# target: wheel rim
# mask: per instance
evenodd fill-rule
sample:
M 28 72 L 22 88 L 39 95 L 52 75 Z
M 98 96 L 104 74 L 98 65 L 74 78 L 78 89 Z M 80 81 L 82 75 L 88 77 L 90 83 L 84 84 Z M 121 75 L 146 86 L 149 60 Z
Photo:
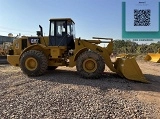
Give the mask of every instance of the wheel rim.
M 95 60 L 90 58 L 88 59 L 86 59 L 83 63 L 83 69 L 87 72 L 91 73 L 95 71 L 97 68 L 97 64 Z
M 35 58 L 31 57 L 32 58 L 28 58 L 25 62 L 25 66 L 28 70 L 32 71 L 36 69 L 38 65 L 37 60 Z

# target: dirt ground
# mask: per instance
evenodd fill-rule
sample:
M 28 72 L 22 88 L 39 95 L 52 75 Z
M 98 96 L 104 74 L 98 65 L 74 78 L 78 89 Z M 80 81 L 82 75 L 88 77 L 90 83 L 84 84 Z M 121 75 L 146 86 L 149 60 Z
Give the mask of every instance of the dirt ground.
M 142 60 L 138 60 L 137 62 L 142 71 L 146 78 L 147 79 L 148 79 L 150 83 L 146 85 L 135 85 L 137 84 L 132 85 L 133 90 L 138 91 L 138 96 L 137 94 L 138 99 L 144 102 L 152 104 L 153 103 L 155 103 L 158 109 L 160 110 L 160 63 L 148 62 L 146 62 Z M 159 119 L 160 117 L 160 112 L 159 114 Z
M 160 64 L 151 62 L 146 62 L 142 60 L 136 60 L 143 73 L 146 78 L 150 83 L 147 84 L 133 81 L 130 81 L 120 77 L 116 74 L 112 72 L 106 67 L 105 71 L 101 79 L 95 80 L 89 80 L 80 78 L 76 72 L 76 68 L 57 67 L 59 68 L 54 71 L 49 71 L 44 75 L 40 77 L 35 77 L 31 78 L 24 75 L 19 67 L 15 67 L 8 65 L 0 65 L 0 76 L 1 74 L 0 83 L 0 116 L 9 118 L 11 117 L 16 118 L 27 118 L 28 115 L 34 119 L 34 114 L 38 114 L 35 117 L 38 118 L 51 118 L 56 115 L 60 118 L 67 117 L 78 117 L 82 116 L 81 118 L 87 117 L 87 112 L 91 114 L 88 117 L 93 118 L 96 110 L 97 115 L 103 113 L 105 113 L 98 117 L 111 117 L 107 113 L 112 115 L 112 118 L 122 118 L 127 116 L 127 112 L 132 118 L 151 118 L 160 119 Z M 55 106 L 63 103 L 69 106 L 66 110 L 62 114 L 62 109 L 58 113 L 58 111 L 53 114 L 50 114 L 55 110 L 47 105 L 53 105 L 58 99 L 58 101 L 62 98 L 66 98 L 61 101 L 56 103 Z M 132 112 L 124 110 L 131 110 L 132 106 L 136 106 L 134 110 L 139 110 L 143 112 L 146 108 L 143 117 L 141 113 L 137 112 L 132 117 Z M 67 113 L 67 109 L 79 109 L 83 109 L 83 111 L 70 110 Z M 122 111 L 120 111 L 114 108 L 119 105 L 123 107 L 116 107 Z M 94 101 L 98 101 L 94 108 Z M 41 109 L 36 107 L 42 104 Z M 104 107 L 96 107 L 99 104 Z M 93 105 L 90 109 L 87 105 Z M 155 115 L 149 116 L 152 112 Z M 40 115 L 45 111 L 45 115 Z M 110 101 L 106 102 L 107 98 Z M 37 106 L 34 105 L 38 102 Z M 53 102 L 52 99 L 56 99 Z M 70 102 L 64 102 L 68 100 Z M 80 103 L 76 102 L 80 100 Z M 139 102 L 145 105 L 139 104 Z M 71 116 L 67 115 L 71 113 Z M 145 115 L 146 112 L 149 115 Z M 108 104 L 105 108 L 106 103 Z M 80 106 L 81 102 L 83 104 Z M 110 108 L 107 106 L 110 105 Z M 121 114 L 124 113 L 124 116 Z M 16 107 L 9 107 L 14 106 Z

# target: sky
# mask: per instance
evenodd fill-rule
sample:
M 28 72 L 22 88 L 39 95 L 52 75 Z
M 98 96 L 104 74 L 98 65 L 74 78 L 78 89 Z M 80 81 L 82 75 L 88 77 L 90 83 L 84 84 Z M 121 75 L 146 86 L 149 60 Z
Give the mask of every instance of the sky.
M 0 35 L 8 36 L 8 33 L 12 33 L 15 36 L 20 33 L 22 34 L 20 35 L 31 35 L 36 36 L 36 31 L 40 30 L 39 29 L 39 25 L 43 26 L 43 30 L 46 37 L 49 33 L 49 19 L 52 18 L 71 18 L 74 20 L 75 24 L 76 33 L 76 37 L 80 37 L 86 39 L 92 39 L 92 37 L 104 37 L 116 39 L 122 39 L 122 1 L 128 1 L 126 0 L 0 0 Z

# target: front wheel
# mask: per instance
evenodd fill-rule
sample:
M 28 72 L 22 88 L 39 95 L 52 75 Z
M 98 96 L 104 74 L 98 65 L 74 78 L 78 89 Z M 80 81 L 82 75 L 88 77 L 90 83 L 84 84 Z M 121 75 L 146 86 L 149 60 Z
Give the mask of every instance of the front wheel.
M 86 51 L 83 53 L 77 58 L 76 65 L 77 70 L 81 77 L 82 76 L 84 78 L 100 78 L 100 77 L 102 74 L 105 68 L 105 64 L 103 59 L 98 53 L 91 51 Z
M 20 67 L 23 72 L 24 73 L 28 75 L 29 76 L 40 76 L 40 75 L 44 74 L 44 73 L 46 70 L 48 66 L 48 61 L 46 57 L 41 51 L 34 50 L 30 50 L 26 52 L 21 56 L 20 61 Z

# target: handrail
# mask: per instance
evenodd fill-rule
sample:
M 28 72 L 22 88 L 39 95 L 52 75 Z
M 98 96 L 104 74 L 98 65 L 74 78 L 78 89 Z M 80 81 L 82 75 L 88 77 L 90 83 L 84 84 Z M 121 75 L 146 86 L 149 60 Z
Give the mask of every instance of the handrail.
M 114 39 L 110 38 L 105 38 L 95 37 L 91 37 L 94 39 L 98 39 L 111 40 L 112 41 Z

